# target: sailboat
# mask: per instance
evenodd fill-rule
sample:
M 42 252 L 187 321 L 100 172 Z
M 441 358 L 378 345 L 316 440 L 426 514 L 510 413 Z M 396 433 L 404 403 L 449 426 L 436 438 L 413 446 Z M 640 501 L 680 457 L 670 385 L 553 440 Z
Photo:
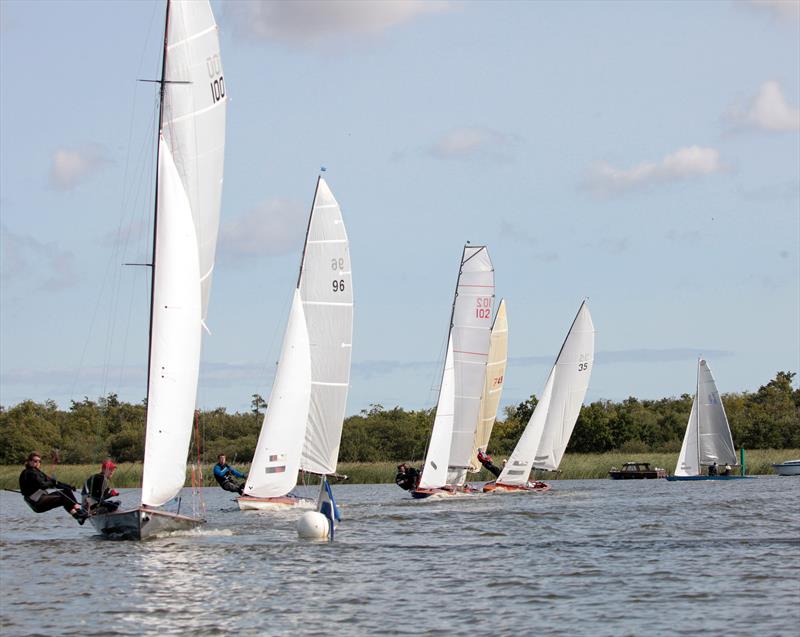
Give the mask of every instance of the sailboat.
M 521 437 L 496 481 L 484 484 L 484 492 L 525 491 L 543 492 L 551 488 L 546 483 L 529 480 L 532 469 L 557 470 L 577 420 L 588 386 L 593 363 L 595 329 L 585 300 L 580 307 L 546 381 L 541 397 Z
M 501 299 L 491 328 L 490 347 L 486 366 L 484 386 L 480 404 L 479 417 L 473 445 L 469 471 L 473 473 L 480 471 L 481 464 L 477 457 L 479 452 L 486 452 L 496 418 L 498 407 L 501 399 L 507 361 L 508 339 L 508 326 L 505 300 Z
M 236 499 L 240 508 L 261 510 L 299 506 L 305 508 L 314 507 L 314 501 L 289 495 L 296 485 L 299 470 L 324 476 L 335 473 L 349 383 L 353 314 L 353 301 L 348 240 L 340 209 L 325 180 L 319 177 L 310 214 L 300 268 L 272 390 L 243 495 Z
M 184 486 L 196 397 L 202 337 L 207 311 L 215 254 L 221 198 L 227 98 L 220 57 L 218 31 L 208 0 L 167 0 L 160 89 L 159 126 L 151 283 L 146 430 L 141 505 L 132 509 L 94 515 L 89 518 L 94 527 L 105 535 L 141 540 L 160 532 L 190 529 L 206 522 L 201 517 L 166 511 L 162 507 L 174 499 Z
M 674 475 L 666 478 L 671 481 L 726 480 L 750 476 L 720 475 L 702 475 L 702 466 L 738 466 L 737 459 L 730 429 L 723 405 L 712 373 L 706 361 L 702 358 L 698 359 L 696 392 Z
M 474 246 L 467 244 L 463 250 L 451 314 L 445 362 L 431 437 L 418 486 L 410 493 L 416 498 L 463 493 L 469 490 L 465 485 L 478 423 L 491 335 L 491 324 L 494 299 L 494 270 L 486 246 Z

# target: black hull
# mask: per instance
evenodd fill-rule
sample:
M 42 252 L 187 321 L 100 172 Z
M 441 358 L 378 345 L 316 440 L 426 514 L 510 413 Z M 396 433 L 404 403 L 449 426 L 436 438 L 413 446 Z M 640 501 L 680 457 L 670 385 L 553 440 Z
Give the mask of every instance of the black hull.
M 142 507 L 136 509 L 119 511 L 111 513 L 102 513 L 90 517 L 89 522 L 104 536 L 110 539 L 131 540 L 145 540 L 160 533 L 185 530 L 190 530 L 205 523 L 204 519 L 198 518 Z

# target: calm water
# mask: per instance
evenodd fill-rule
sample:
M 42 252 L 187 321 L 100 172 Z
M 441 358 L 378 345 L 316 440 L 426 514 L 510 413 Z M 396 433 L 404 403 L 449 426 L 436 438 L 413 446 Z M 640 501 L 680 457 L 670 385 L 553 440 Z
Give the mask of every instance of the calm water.
M 506 635 L 513 631 L 538 635 L 630 635 L 690 633 L 737 635 L 796 635 L 800 621 L 800 478 L 769 477 L 732 482 L 670 483 L 663 481 L 557 481 L 551 493 L 542 495 L 493 495 L 429 502 L 413 501 L 394 485 L 336 485 L 335 491 L 345 517 L 333 544 L 299 541 L 293 526 L 298 513 L 240 512 L 222 489 L 205 489 L 208 523 L 202 531 L 140 543 L 103 541 L 90 526 L 80 527 L 61 510 L 36 516 L 15 493 L 0 493 L 0 634 L 5 635 L 137 635 L 141 634 L 264 635 Z M 137 490 L 122 490 L 125 502 L 138 503 Z

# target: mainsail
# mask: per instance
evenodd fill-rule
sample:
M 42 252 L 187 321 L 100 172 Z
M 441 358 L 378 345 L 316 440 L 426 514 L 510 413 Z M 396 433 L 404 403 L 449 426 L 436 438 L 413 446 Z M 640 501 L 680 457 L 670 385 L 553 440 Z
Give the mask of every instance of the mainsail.
M 477 458 L 478 451 L 486 451 L 496 417 L 499 404 L 501 398 L 507 362 L 508 336 L 508 327 L 505 301 L 501 300 L 497 310 L 491 330 L 491 336 L 489 352 L 486 368 L 483 392 L 481 399 L 478 424 L 474 440 L 470 471 L 475 472 L 480 470 L 481 464 Z
M 463 484 L 469 464 L 478 420 L 490 339 L 490 330 L 494 297 L 494 271 L 486 246 L 466 246 L 463 251 L 451 318 L 447 355 L 431 439 L 419 487 L 424 488 L 435 488 L 450 484 Z
M 526 484 L 533 468 L 555 470 L 559 466 L 581 408 L 588 386 L 594 357 L 594 326 L 585 300 L 581 305 L 548 377 L 540 399 L 523 434 L 498 478 L 497 483 L 520 486 Z
M 324 475 L 335 474 L 349 384 L 352 342 L 353 308 L 352 282 L 348 239 L 339 206 L 324 179 L 319 178 L 309 221 L 305 248 L 298 285 L 305 315 L 310 347 L 311 365 L 311 390 L 307 425 L 300 467 L 303 471 Z
M 209 3 L 204 0 L 173 0 L 167 4 L 167 22 L 164 48 L 154 243 L 148 400 L 144 465 L 142 483 L 142 504 L 159 507 L 177 495 L 184 483 L 198 379 L 202 328 L 206 314 L 219 221 L 224 153 L 226 95 L 220 58 L 217 28 Z
M 697 389 L 677 465 L 675 471 L 675 476 L 693 476 L 700 475 L 701 467 L 714 464 L 723 465 L 737 465 L 737 459 L 730 429 L 724 409 L 714 378 L 706 361 L 702 358 L 698 360 Z

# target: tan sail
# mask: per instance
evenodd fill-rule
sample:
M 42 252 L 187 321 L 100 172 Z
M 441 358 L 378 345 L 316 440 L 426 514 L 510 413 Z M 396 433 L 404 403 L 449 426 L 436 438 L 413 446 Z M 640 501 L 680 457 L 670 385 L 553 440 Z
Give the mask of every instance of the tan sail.
M 492 327 L 489 354 L 487 362 L 484 386 L 480 405 L 479 420 L 476 431 L 470 463 L 472 472 L 481 470 L 481 465 L 477 458 L 478 450 L 486 451 L 493 427 L 501 397 L 507 361 L 508 328 L 505 301 L 501 299 Z

